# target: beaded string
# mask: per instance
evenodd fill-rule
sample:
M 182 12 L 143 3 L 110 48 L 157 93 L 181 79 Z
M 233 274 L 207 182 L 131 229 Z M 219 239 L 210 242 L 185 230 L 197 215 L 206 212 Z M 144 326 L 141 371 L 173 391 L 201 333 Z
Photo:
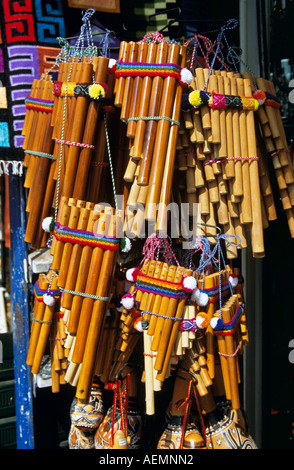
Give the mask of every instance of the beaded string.
M 131 121 L 135 121 L 144 120 L 148 121 L 149 120 L 166 120 L 174 124 L 179 126 L 180 124 L 180 122 L 173 119 L 169 117 L 163 116 L 146 116 L 144 117 L 132 117 L 125 119 L 122 120 L 122 122 L 127 123 Z
M 35 151 L 29 150 L 24 150 L 24 154 L 25 153 L 32 155 L 37 156 L 54 160 L 56 160 L 54 156 L 50 154 L 42 152 Z
M 59 287 L 59 290 L 62 292 L 68 293 L 72 295 L 77 295 L 83 297 L 90 298 L 94 300 L 98 300 L 107 301 L 109 300 L 109 297 L 95 296 L 97 295 L 85 293 L 74 291 Z

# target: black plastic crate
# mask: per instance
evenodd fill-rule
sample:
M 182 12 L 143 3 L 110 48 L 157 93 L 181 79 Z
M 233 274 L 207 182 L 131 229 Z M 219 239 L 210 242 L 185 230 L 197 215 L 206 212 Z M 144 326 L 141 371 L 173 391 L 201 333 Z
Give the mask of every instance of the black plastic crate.
M 13 348 L 13 337 L 12 333 L 4 333 L 0 335 L 0 373 L 0 381 L 5 380 L 9 380 L 14 378 L 14 371 Z
M 0 418 L 6 417 L 10 416 L 15 415 L 15 385 L 14 380 L 7 380 L 9 381 L 4 381 L 0 382 Z
M 16 427 L 16 416 L 12 417 L 4 418 L 0 419 L 0 449 L 15 449 L 17 448 Z

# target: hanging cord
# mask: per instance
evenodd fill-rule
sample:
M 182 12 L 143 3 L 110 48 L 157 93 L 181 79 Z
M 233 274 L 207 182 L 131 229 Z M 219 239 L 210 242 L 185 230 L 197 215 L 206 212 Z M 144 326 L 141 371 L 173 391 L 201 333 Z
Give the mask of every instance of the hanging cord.
M 221 29 L 217 37 L 216 44 L 216 48 L 213 59 L 210 66 L 210 71 L 208 75 L 207 79 L 203 88 L 203 92 L 207 86 L 210 76 L 212 73 L 212 69 L 213 71 L 215 61 L 218 55 L 221 51 L 221 41 L 224 36 L 226 30 L 231 30 L 236 28 L 239 22 L 235 19 L 231 19 L 227 21 L 227 22 Z
M 109 136 L 108 132 L 107 125 L 106 113 L 104 111 L 104 121 L 106 137 L 107 150 L 108 154 L 110 171 L 111 178 L 113 190 L 114 202 L 117 215 L 118 213 L 118 207 L 116 191 L 114 173 L 112 159 L 111 154 L 111 150 Z
M 239 55 L 236 51 L 237 48 L 233 46 L 229 46 L 228 49 L 227 59 L 228 63 L 232 64 L 234 65 L 237 72 L 239 72 L 237 68 L 236 63 L 241 63 L 252 76 L 253 83 L 256 90 L 258 89 L 256 82 L 254 73 L 253 72 L 247 64 L 243 61 L 241 57 L 243 53 L 242 49 L 238 47 L 239 51 Z

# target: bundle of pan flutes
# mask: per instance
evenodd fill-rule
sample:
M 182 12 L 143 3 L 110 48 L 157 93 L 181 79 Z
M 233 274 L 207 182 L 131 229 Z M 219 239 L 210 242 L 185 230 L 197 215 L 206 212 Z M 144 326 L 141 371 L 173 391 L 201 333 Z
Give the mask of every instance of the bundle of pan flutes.
M 169 229 L 169 204 L 174 201 L 181 210 L 182 203 L 188 203 L 192 221 L 194 214 L 194 203 L 200 204 L 200 232 L 214 247 L 220 226 L 225 235 L 239 238 L 240 244 L 225 243 L 227 259 L 238 258 L 238 250 L 247 247 L 249 232 L 253 257 L 265 256 L 263 230 L 277 217 L 267 162 L 272 161 L 284 211 L 293 237 L 294 176 L 280 111 L 271 82 L 245 74 L 199 68 L 189 72 L 186 68 L 186 47 L 175 42 L 122 42 L 115 66 L 106 57 L 74 58 L 60 63 L 57 80 L 46 74 L 33 83 L 23 127 L 27 194 L 27 223 L 25 239 L 33 249 L 46 246 L 50 231 L 52 264 L 48 273 L 40 275 L 36 283 L 32 325 L 27 362 L 34 374 L 38 374 L 49 341 L 50 348 L 53 392 L 58 392 L 62 383 L 75 385 L 78 405 L 89 401 L 95 376 L 104 384 L 115 383 L 137 350 L 142 351 L 143 372 L 140 378 L 145 388 L 146 415 L 155 415 L 154 393 L 162 391 L 162 384 L 176 373 L 174 391 L 168 415 L 170 420 L 158 443 L 159 448 L 217 448 L 227 440 L 230 448 L 254 447 L 241 408 L 238 389 L 240 378 L 238 356 L 248 341 L 244 301 L 240 282 L 231 293 L 228 275 L 234 277 L 231 269 L 193 276 L 191 269 L 154 258 L 146 259 L 129 289 L 117 274 L 119 245 L 117 233 L 128 232 L 139 239 L 146 222 L 154 227 L 154 233 L 167 234 Z M 198 299 L 180 287 L 186 278 L 194 278 Z M 209 96 L 209 100 L 185 108 L 184 103 L 194 91 L 198 97 Z M 116 203 L 116 192 L 124 195 L 124 204 L 119 208 Z M 119 304 L 122 298 L 135 301 L 130 308 Z M 214 420 L 221 422 L 220 429 L 215 427 Z M 251 106 L 241 106 L 245 99 Z

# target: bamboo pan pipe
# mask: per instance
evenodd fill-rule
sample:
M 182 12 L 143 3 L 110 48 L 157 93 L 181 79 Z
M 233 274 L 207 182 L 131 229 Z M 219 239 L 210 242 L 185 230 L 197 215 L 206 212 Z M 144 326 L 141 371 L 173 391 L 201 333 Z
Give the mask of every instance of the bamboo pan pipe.
M 84 292 L 86 275 L 87 275 L 92 252 L 92 248 L 89 246 L 83 246 L 76 244 L 73 249 L 75 252 L 71 257 L 68 271 L 65 283 L 65 290 L 61 302 L 63 308 L 71 309 L 73 300 L 73 296 L 69 291 Z M 94 233 L 95 224 L 97 223 L 100 216 L 100 213 L 94 209 L 94 210 L 90 212 L 86 230 L 89 232 Z M 73 313 L 68 320 L 68 331 L 72 333 L 76 332 L 77 324 L 73 329 L 74 318 L 75 318 Z
M 68 328 L 69 331 L 76 334 L 75 346 L 72 357 L 72 362 L 81 363 L 82 361 L 87 335 L 91 317 L 94 300 L 90 296 L 95 295 L 97 290 L 104 252 L 103 248 L 99 247 L 89 250 L 84 250 L 89 247 L 84 247 L 83 253 L 85 256 L 85 270 L 82 262 L 79 271 L 79 276 L 77 280 L 76 287 L 84 287 L 84 290 L 77 290 L 77 292 L 83 292 L 90 297 L 84 297 L 78 295 L 74 296 L 72 304 Z M 97 227 L 97 235 L 102 235 L 108 232 L 111 216 L 111 212 L 107 211 L 106 213 L 103 213 L 99 219 Z
M 68 277 L 70 276 L 74 268 L 78 266 L 82 249 L 81 245 L 68 242 L 65 244 L 60 265 L 58 281 L 58 287 L 64 288 Z M 84 231 L 87 229 L 90 213 L 94 207 L 94 203 L 85 203 L 85 207 L 78 207 L 79 210 L 75 219 L 76 220 L 77 218 L 76 227 L 68 227 L 73 228 Z
M 145 126 L 143 126 L 144 130 L 144 141 L 143 139 L 141 154 L 139 155 L 140 159 L 140 167 L 138 177 L 138 184 L 144 186 L 148 185 L 153 152 L 154 148 L 155 140 L 158 128 L 158 120 L 151 120 L 146 122 Z M 161 116 L 160 110 L 162 101 L 167 98 L 163 94 L 165 79 L 159 76 L 157 76 L 152 78 L 152 85 L 147 116 L 152 117 Z M 157 48 L 156 63 L 160 64 L 168 61 L 168 47 L 167 43 L 161 43 Z M 135 151 L 136 147 L 134 147 L 133 156 L 139 156 Z M 141 128 L 138 129 L 138 133 L 139 131 Z
M 123 97 L 121 104 L 120 115 L 121 120 L 127 120 L 130 115 L 130 108 L 132 103 L 133 85 L 134 78 L 132 76 L 128 76 L 124 78 L 124 82 Z M 138 47 L 138 43 L 131 41 L 128 45 L 128 53 L 127 62 L 133 63 L 137 62 Z
M 69 200 L 69 204 L 64 206 L 63 209 L 60 224 L 74 230 L 77 226 L 79 215 L 80 209 L 86 206 L 86 202 L 81 200 L 77 201 L 71 197 Z M 72 243 L 65 242 L 58 240 L 54 247 L 52 263 L 51 268 L 55 270 L 60 270 L 62 261 L 62 258 L 64 263 L 68 264 L 68 258 L 66 255 L 67 252 L 71 252 L 72 247 Z
M 136 117 L 141 117 L 143 118 L 148 116 L 149 103 L 150 103 L 153 80 L 152 77 L 143 77 L 140 96 L 138 99 L 138 113 Z M 136 125 L 134 138 L 132 148 L 131 154 L 133 158 L 137 160 L 141 158 L 143 147 L 144 138 L 146 126 L 146 121 L 142 119 L 143 120 L 136 121 Z M 166 49 L 164 45 L 159 49 L 158 45 L 154 43 L 150 43 L 147 48 L 146 63 L 151 64 L 155 62 L 157 56 L 157 52 L 159 55 L 157 60 L 161 60 L 164 61 L 164 54 L 157 51 L 160 51 L 163 46 L 163 51 Z
M 28 351 L 26 360 L 26 364 L 32 366 L 36 348 L 38 340 L 41 327 L 41 322 L 43 318 L 46 305 L 41 301 L 39 302 L 35 297 L 34 306 L 34 316 L 31 328 L 29 343 Z M 47 278 L 45 274 L 40 274 L 38 280 L 40 289 L 44 290 L 48 288 L 49 284 L 49 280 Z
M 74 166 L 72 172 L 71 186 L 69 186 L 69 191 L 72 191 L 72 195 L 78 199 L 84 199 L 86 196 L 86 184 L 92 156 L 93 152 L 91 148 L 82 148 L 79 154 L 75 172 Z M 83 133 L 82 142 L 90 145 L 94 145 L 99 115 L 102 106 L 101 101 L 91 100 L 89 104 L 85 121 L 85 125 Z M 109 60 L 105 57 L 98 57 L 97 60 L 96 71 L 94 77 L 95 83 L 106 83 Z
M 159 201 L 159 209 L 155 227 L 155 231 L 167 233 L 167 208 L 170 202 L 174 169 L 174 165 L 176 149 L 176 142 L 178 135 L 178 126 L 174 124 L 170 126 L 170 132 L 163 173 Z M 177 83 L 174 104 L 172 114 L 172 119 L 177 121 L 180 111 L 182 96 L 182 85 Z M 185 50 L 182 48 L 180 52 L 182 60 L 181 66 L 183 67 L 185 63 Z M 194 173 L 192 168 L 192 174 Z
M 258 161 L 254 160 L 250 160 L 249 163 L 250 190 L 251 198 L 252 222 L 251 229 L 251 234 L 253 257 L 264 257 L 264 245 L 262 221 L 261 208 L 261 198 L 258 165 Z M 247 127 L 248 151 L 249 157 L 257 158 L 257 147 L 255 133 L 255 128 L 254 111 L 247 111 L 246 119 Z M 244 88 L 245 96 L 252 96 L 251 84 L 249 79 L 244 79 Z
M 168 366 L 168 364 L 176 338 L 178 332 L 179 324 L 179 319 L 183 317 L 183 314 L 186 301 L 186 298 L 179 300 L 176 307 L 174 314 L 169 308 L 167 315 L 173 317 L 174 315 L 175 320 L 165 320 L 162 330 L 156 360 L 154 366 L 155 370 L 159 371 L 156 377 L 158 380 L 163 381 L 165 378 Z M 192 270 L 185 270 L 184 274 L 188 276 L 192 274 Z
M 59 117 L 54 124 L 54 128 L 53 135 L 54 139 L 63 139 L 66 141 L 70 141 L 72 137 L 72 130 L 75 124 L 75 116 L 76 112 L 77 96 L 68 96 L 66 92 L 64 97 L 63 95 L 60 101 L 61 108 L 57 117 Z M 53 154 L 56 159 L 54 178 L 57 182 L 59 178 L 60 191 L 63 186 L 65 167 L 69 146 L 60 143 L 55 141 Z M 69 64 L 67 71 L 67 75 L 65 78 L 65 90 L 67 87 L 70 82 L 77 83 L 82 83 L 85 77 L 83 72 L 84 62 L 88 59 L 82 58 L 80 62 L 76 61 L 79 59 L 73 59 Z M 85 70 L 88 75 L 90 70 L 87 66 Z M 54 203 L 56 202 L 56 197 Z
M 136 76 L 133 81 L 132 96 L 129 105 L 130 107 L 128 115 L 128 118 L 132 118 L 140 116 L 139 111 L 140 98 L 142 90 L 143 78 L 144 77 Z M 137 63 L 145 63 L 147 59 L 148 44 L 142 42 L 138 44 L 138 48 Z M 128 122 L 127 127 L 126 136 L 130 139 L 134 139 L 136 130 L 136 121 L 132 120 Z
M 83 359 L 80 376 L 77 387 L 77 398 L 88 400 L 90 389 L 93 377 L 94 359 L 93 351 L 96 351 L 97 344 L 102 326 L 105 320 L 105 315 L 106 303 L 102 300 L 95 300 L 92 313 Z M 114 268 L 117 256 L 117 252 L 113 250 L 106 250 L 103 257 L 98 285 L 96 295 L 102 297 L 107 297 L 113 280 L 114 272 Z M 116 215 L 114 215 L 110 223 L 110 227 L 108 233 L 111 236 L 115 236 L 116 232 Z
M 83 137 L 85 130 L 86 119 L 89 105 L 89 101 L 87 97 L 82 95 L 76 97 L 75 112 L 75 120 L 71 124 L 70 141 L 77 143 L 87 144 L 89 142 L 82 142 Z M 65 169 L 62 187 L 61 194 L 65 196 L 72 197 L 73 192 L 74 183 L 80 149 L 77 145 L 69 145 L 65 162 Z M 93 76 L 93 64 L 85 62 L 82 69 L 81 80 L 82 83 L 90 83 Z
M 36 345 L 33 362 L 31 369 L 32 374 L 38 374 L 40 369 L 41 363 L 45 350 L 49 336 L 53 317 L 56 307 L 55 303 L 53 306 L 46 306 L 43 317 L 41 327 L 39 332 L 38 341 Z M 58 277 L 56 273 L 52 272 L 51 274 L 49 271 L 48 277 L 52 276 L 51 289 L 56 289 L 57 285 L 57 281 Z
M 145 218 L 148 220 L 156 221 L 156 206 L 159 202 L 161 186 L 161 182 L 164 170 L 164 166 L 165 158 L 168 142 L 170 128 L 171 126 L 168 120 L 163 119 L 158 121 L 156 136 L 148 185 L 148 191 L 146 203 Z M 164 84 L 161 107 L 159 112 L 160 116 L 171 117 L 172 113 L 173 99 L 176 89 L 176 80 L 172 77 L 166 77 Z M 180 47 L 176 44 L 171 44 L 170 53 L 168 60 L 173 63 L 179 63 L 180 59 Z

